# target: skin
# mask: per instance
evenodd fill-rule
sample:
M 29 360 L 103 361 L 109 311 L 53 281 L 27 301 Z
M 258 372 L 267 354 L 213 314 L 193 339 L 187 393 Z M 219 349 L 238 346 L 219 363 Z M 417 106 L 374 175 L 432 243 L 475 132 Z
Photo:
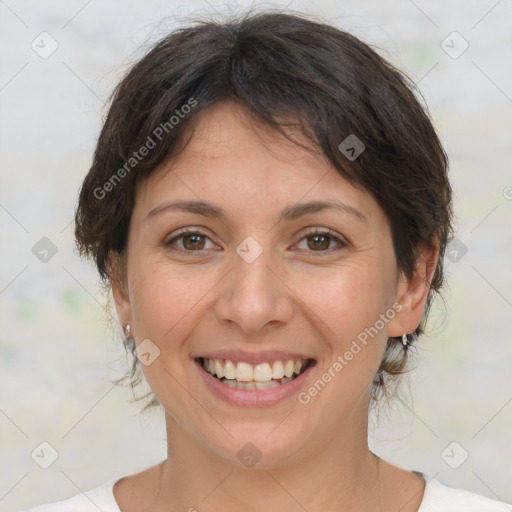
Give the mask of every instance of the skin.
M 415 276 L 407 280 L 397 268 L 388 218 L 370 194 L 347 183 L 322 154 L 309 152 L 266 127 L 261 127 L 238 106 L 228 101 L 213 105 L 195 116 L 189 143 L 180 155 L 167 161 L 138 188 L 130 225 L 124 273 L 111 283 L 121 325 L 130 324 L 137 344 L 148 338 L 160 349 L 160 356 L 142 371 L 165 410 L 169 456 L 163 463 L 118 481 L 113 490 L 122 512 L 153 510 L 246 511 L 323 511 L 354 510 L 417 511 L 423 497 L 424 479 L 379 459 L 367 448 L 368 409 L 372 380 L 380 364 L 388 337 L 412 332 L 420 322 L 438 255 L 436 249 L 421 252 Z M 193 357 L 212 349 L 285 350 L 309 355 L 317 361 L 302 389 L 308 389 L 350 346 L 356 336 L 399 302 L 401 310 L 306 406 L 299 403 L 295 395 L 275 405 L 260 407 L 233 406 L 214 396 L 198 376 Z M 280 210 L 300 201 L 336 199 L 359 211 L 366 220 L 347 212 L 330 209 L 279 222 Z M 148 212 L 163 202 L 177 200 L 204 200 L 226 210 L 223 221 L 188 212 L 164 211 L 147 219 Z M 250 235 L 264 250 L 254 262 L 248 263 L 235 252 L 238 245 Z M 263 454 L 257 464 L 249 469 L 236 457 L 239 450 L 249 441 Z M 327 237 L 316 248 L 312 228 L 334 231 L 344 242 L 344 246 Z M 175 239 L 173 249 L 166 245 L 182 227 L 199 230 L 205 237 Z M 120 274 L 119 258 L 113 253 L 109 262 L 112 277 Z M 377 479 L 380 472 L 382 498 L 377 491 Z M 163 483 L 158 493 L 160 471 Z

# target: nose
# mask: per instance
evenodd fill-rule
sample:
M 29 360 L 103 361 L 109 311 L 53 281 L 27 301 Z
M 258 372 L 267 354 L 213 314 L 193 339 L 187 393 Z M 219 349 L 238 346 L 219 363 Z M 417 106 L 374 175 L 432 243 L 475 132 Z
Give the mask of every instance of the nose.
M 248 262 L 235 252 L 233 266 L 224 279 L 217 299 L 214 304 L 215 315 L 220 322 L 237 328 L 240 334 L 261 336 L 272 330 L 289 322 L 294 312 L 293 291 L 287 287 L 284 273 L 274 261 L 273 265 L 270 250 L 264 250 L 254 261 Z

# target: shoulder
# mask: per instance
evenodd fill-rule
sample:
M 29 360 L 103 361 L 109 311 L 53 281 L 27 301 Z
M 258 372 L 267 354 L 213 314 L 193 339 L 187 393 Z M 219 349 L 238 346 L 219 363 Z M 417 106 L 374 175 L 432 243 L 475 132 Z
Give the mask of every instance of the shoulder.
M 450 488 L 442 484 L 437 479 L 431 479 L 426 485 L 423 500 L 418 512 L 512 512 L 512 506 L 503 502 L 494 500 L 463 489 Z
M 114 497 L 113 490 L 113 486 L 120 478 L 115 478 L 100 486 L 86 492 L 78 494 L 68 499 L 43 505 L 20 512 L 98 512 L 99 509 L 103 512 L 121 512 Z

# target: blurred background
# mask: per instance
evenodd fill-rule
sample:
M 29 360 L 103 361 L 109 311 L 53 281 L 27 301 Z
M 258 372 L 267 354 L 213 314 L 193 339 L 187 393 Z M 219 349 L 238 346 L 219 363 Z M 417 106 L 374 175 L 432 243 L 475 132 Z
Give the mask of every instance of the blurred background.
M 405 384 L 403 397 L 370 418 L 370 445 L 379 455 L 404 468 L 419 470 L 451 487 L 459 487 L 512 503 L 512 347 L 510 329 L 512 322 L 512 2 L 508 0 L 451 1 L 435 0 L 296 1 L 265 3 L 206 1 L 0 0 L 0 459 L 0 511 L 8 512 L 69 496 L 163 460 L 166 449 L 162 411 L 140 415 L 141 404 L 130 404 L 131 392 L 112 383 L 126 368 L 119 327 L 110 314 L 109 299 L 102 291 L 93 266 L 75 255 L 73 241 L 73 217 L 79 186 L 88 169 L 111 90 L 128 67 L 155 41 L 190 17 L 277 6 L 322 16 L 379 48 L 381 54 L 405 72 L 418 84 L 450 158 L 458 232 L 446 255 L 447 285 L 444 297 L 433 309 L 428 336 L 421 338 L 419 364 Z

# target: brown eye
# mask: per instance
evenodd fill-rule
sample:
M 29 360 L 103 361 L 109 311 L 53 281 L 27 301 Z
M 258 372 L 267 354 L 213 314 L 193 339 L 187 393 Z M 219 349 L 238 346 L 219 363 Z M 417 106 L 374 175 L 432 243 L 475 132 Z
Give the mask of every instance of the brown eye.
M 310 233 L 303 238 L 300 243 L 299 242 L 299 248 L 313 253 L 325 253 L 340 249 L 348 245 L 335 233 L 329 230 L 330 231 L 315 231 Z M 303 240 L 306 240 L 306 248 L 300 246 Z M 334 242 L 334 248 L 332 245 Z
M 191 234 L 193 235 L 188 235 L 182 236 L 183 242 L 183 246 L 188 250 L 199 250 L 203 249 L 205 244 L 204 237 L 201 235 L 195 234 Z
M 189 230 L 185 230 L 180 233 L 164 244 L 166 247 L 187 252 L 198 252 L 210 248 L 206 246 L 209 239 L 207 236 L 199 232 Z M 213 247 L 214 244 L 210 241 Z
M 312 235 L 307 237 L 308 243 L 308 247 L 313 250 L 324 250 L 328 249 L 331 241 L 330 237 L 325 235 Z

